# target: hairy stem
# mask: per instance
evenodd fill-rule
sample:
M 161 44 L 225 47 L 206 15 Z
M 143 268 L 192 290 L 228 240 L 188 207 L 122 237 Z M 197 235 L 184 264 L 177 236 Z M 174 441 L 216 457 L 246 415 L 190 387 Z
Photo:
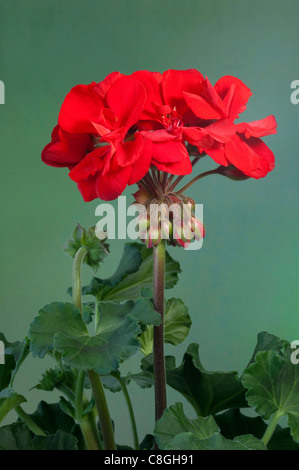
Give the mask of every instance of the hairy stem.
M 106 450 L 116 450 L 116 444 L 115 444 L 113 428 L 103 387 L 99 375 L 93 370 L 86 371 L 87 372 L 96 406 L 97 410 L 103 438 L 104 446 Z
M 93 397 L 95 401 L 104 442 L 104 446 L 106 450 L 115 450 L 116 448 L 111 420 L 102 384 L 99 375 L 91 369 L 87 373 L 91 385 Z M 75 255 L 73 263 L 73 304 L 79 309 L 82 315 L 81 293 L 82 287 L 82 277 L 81 273 L 82 269 L 82 265 L 84 258 L 87 253 L 87 248 L 82 245 Z M 78 413 L 82 412 L 82 406 L 84 383 L 82 374 L 79 372 L 77 380 L 76 393 L 76 409 Z M 99 442 L 99 436 L 93 434 L 98 431 L 86 420 L 84 423 L 84 430 L 86 436 L 86 427 L 90 426 L 88 433 L 94 435 L 93 442 Z M 102 449 L 101 448 L 98 444 L 98 449 Z
M 219 173 L 218 172 L 218 168 L 213 170 L 207 171 L 199 175 L 194 178 L 182 188 L 177 191 L 176 190 L 176 194 L 180 195 L 192 185 L 199 180 L 204 177 L 210 175 Z
M 120 378 L 115 376 L 117 379 L 122 389 L 125 398 L 129 413 L 132 431 L 133 434 L 134 446 L 136 450 L 139 450 L 139 441 L 136 422 L 132 404 L 125 382 Z
M 266 446 L 271 438 L 274 432 L 279 420 L 283 415 L 280 411 L 277 411 L 277 412 L 273 414 L 265 432 L 261 440 L 264 444 Z
M 161 417 L 167 405 L 166 392 L 166 377 L 165 370 L 164 347 L 164 288 L 165 266 L 165 241 L 161 240 L 159 244 L 153 248 L 153 270 L 154 286 L 153 284 L 154 303 L 155 309 L 160 313 L 162 322 L 159 326 L 154 327 L 154 363 L 155 385 L 155 417 L 156 421 Z
M 35 435 L 40 436 L 46 436 L 46 434 L 32 419 L 23 409 L 20 405 L 16 407 L 15 410 L 19 417 L 28 427 Z

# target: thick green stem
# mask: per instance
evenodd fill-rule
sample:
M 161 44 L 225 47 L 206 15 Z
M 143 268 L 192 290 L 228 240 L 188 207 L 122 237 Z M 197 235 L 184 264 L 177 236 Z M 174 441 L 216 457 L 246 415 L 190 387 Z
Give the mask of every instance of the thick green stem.
M 166 389 L 165 358 L 164 360 L 164 289 L 165 267 L 165 242 L 163 239 L 158 245 L 153 248 L 153 297 L 155 309 L 161 314 L 161 325 L 154 327 L 154 364 L 155 386 L 155 417 L 156 421 L 161 417 L 167 406 Z
M 18 415 L 22 420 L 35 435 L 40 436 L 46 436 L 46 434 L 32 419 L 22 408 L 20 405 L 16 407 L 15 410 Z
M 116 450 L 116 446 L 114 438 L 113 428 L 104 391 L 99 375 L 93 370 L 87 371 L 88 376 L 92 389 L 92 391 L 96 406 L 99 418 L 100 425 L 103 438 L 104 446 L 106 450 Z
M 117 380 L 118 380 L 122 389 L 127 405 L 129 413 L 132 430 L 134 442 L 134 446 L 137 451 L 139 448 L 139 441 L 136 422 L 135 418 L 132 404 L 126 385 L 122 379 L 118 378 Z
M 283 415 L 280 411 L 277 411 L 277 412 L 273 414 L 266 430 L 261 440 L 264 444 L 266 446 L 271 438 L 274 432 L 279 420 Z
M 92 370 L 87 371 L 87 372 L 96 406 L 102 433 L 105 450 L 115 450 L 116 448 L 112 424 L 102 384 L 99 375 Z M 82 313 L 81 295 L 82 285 L 81 277 L 82 265 L 84 258 L 87 253 L 87 248 L 82 245 L 75 255 L 73 263 L 73 302 Z M 82 404 L 84 384 L 84 380 L 83 375 L 79 372 L 77 380 L 76 393 L 76 412 L 82 413 Z M 87 420 L 84 420 L 84 431 L 86 436 L 88 425 L 89 427 L 89 434 L 97 432 L 97 430 L 93 428 Z M 94 435 L 93 441 L 96 443 L 99 437 Z M 102 448 L 98 444 L 98 449 Z
M 80 425 L 86 444 L 88 450 L 103 450 L 103 445 L 99 435 L 95 418 L 94 412 L 93 411 L 81 417 Z
M 75 402 L 75 406 L 76 418 L 79 422 L 81 421 L 83 410 L 83 399 L 84 389 L 85 375 L 85 371 L 78 371 L 76 385 Z

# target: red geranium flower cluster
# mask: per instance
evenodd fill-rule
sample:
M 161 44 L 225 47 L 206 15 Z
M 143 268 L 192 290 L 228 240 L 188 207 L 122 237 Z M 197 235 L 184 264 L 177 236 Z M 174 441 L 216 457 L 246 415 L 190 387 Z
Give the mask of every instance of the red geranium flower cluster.
M 250 123 L 235 122 L 246 107 L 247 102 L 252 93 L 242 81 L 235 77 L 225 76 L 213 86 L 199 71 L 192 69 L 184 71 L 168 70 L 162 74 L 139 70 L 128 76 L 117 72 L 112 73 L 101 82 L 75 86 L 67 95 L 59 113 L 58 124 L 53 130 L 51 142 L 43 150 L 42 159 L 47 165 L 70 168 L 70 179 L 76 182 L 85 202 L 96 198 L 111 200 L 117 198 L 127 186 L 138 182 L 146 175 L 151 166 L 173 175 L 186 175 L 191 173 L 190 149 L 196 149 L 197 155 L 209 155 L 217 164 L 237 171 L 239 175 L 256 178 L 263 177 L 274 168 L 274 155 L 260 137 L 276 133 L 276 122 L 274 116 Z

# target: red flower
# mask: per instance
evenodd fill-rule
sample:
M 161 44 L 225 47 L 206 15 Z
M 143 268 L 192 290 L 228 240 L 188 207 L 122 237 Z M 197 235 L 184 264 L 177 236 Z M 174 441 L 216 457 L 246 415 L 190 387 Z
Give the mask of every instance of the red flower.
M 155 191 L 155 184 L 148 172 L 151 166 L 173 175 L 185 175 L 191 173 L 192 167 L 188 151 L 194 155 L 194 148 L 198 153 L 196 157 L 206 153 L 220 165 L 231 169 L 222 173 L 229 176 L 261 178 L 274 168 L 274 154 L 260 138 L 276 132 L 276 122 L 273 116 L 252 123 L 235 122 L 246 107 L 251 91 L 240 79 L 228 76 L 221 78 L 214 86 L 195 69 L 184 70 L 168 70 L 162 74 L 139 70 L 128 77 L 116 71 L 109 75 L 101 82 L 75 86 L 67 95 L 59 112 L 58 124 L 53 130 L 51 143 L 46 146 L 42 153 L 42 159 L 47 165 L 70 168 L 70 179 L 76 182 L 85 202 L 98 198 L 109 200 L 117 198 L 127 186 L 143 180 L 143 188 L 150 184 L 148 190 L 160 195 L 161 189 Z M 167 185 L 167 174 L 163 180 L 164 190 Z
M 213 89 L 207 78 L 200 95 L 184 93 L 187 104 L 197 117 L 202 120 L 201 127 L 193 130 L 193 139 L 192 144 L 197 146 L 200 152 L 204 151 L 218 163 L 225 166 L 233 165 L 248 176 L 256 178 L 263 177 L 274 168 L 274 154 L 260 138 L 264 136 L 276 133 L 277 124 L 273 115 L 259 121 L 235 124 L 234 122 L 245 109 L 248 100 L 252 93 L 242 81 L 234 77 L 226 76 L 217 81 Z M 212 145 L 202 146 L 202 132 L 213 138 Z
M 147 98 L 138 127 L 146 136 L 152 140 L 152 162 L 159 170 L 178 175 L 185 175 L 191 173 L 192 167 L 187 149 L 185 143 L 190 141 L 189 137 L 192 132 L 192 123 L 195 117 L 185 100 L 184 93 L 200 93 L 204 79 L 201 73 L 193 69 L 183 71 L 179 70 L 168 70 L 162 74 L 145 71 L 134 72 L 131 76 L 141 81 L 145 88 L 147 93 Z
M 113 73 L 100 84 L 80 85 L 74 87 L 66 97 L 60 111 L 58 122 L 60 126 L 53 131 L 52 142 L 45 147 L 42 154 L 42 158 L 45 163 L 54 166 L 67 167 L 71 170 L 69 176 L 77 183 L 85 202 L 98 197 L 104 200 L 114 199 L 120 195 L 128 184 L 133 184 L 140 180 L 148 171 L 151 160 L 151 141 L 141 133 L 135 131 L 134 127 L 138 121 L 146 99 L 146 94 L 144 86 L 133 78 L 123 76 L 118 73 Z

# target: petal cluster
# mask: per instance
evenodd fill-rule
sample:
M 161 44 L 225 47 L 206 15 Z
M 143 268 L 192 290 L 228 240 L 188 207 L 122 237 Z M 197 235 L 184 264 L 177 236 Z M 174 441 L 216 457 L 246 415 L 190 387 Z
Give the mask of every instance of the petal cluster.
M 144 70 L 125 75 L 115 71 L 99 83 L 93 82 L 88 85 L 76 85 L 66 96 L 59 113 L 57 126 L 53 129 L 51 142 L 42 151 L 42 161 L 51 166 L 68 168 L 70 177 L 77 185 L 85 201 L 96 199 L 111 200 L 117 198 L 127 186 L 136 183 L 144 178 L 151 166 L 173 175 L 186 175 L 192 173 L 191 154 L 208 155 L 218 164 L 246 177 L 261 178 L 274 168 L 274 155 L 261 138 L 276 132 L 276 122 L 274 116 L 249 123 L 240 121 L 240 115 L 245 109 L 252 91 L 237 77 L 224 76 L 214 86 L 198 70 L 168 70 L 162 74 Z

